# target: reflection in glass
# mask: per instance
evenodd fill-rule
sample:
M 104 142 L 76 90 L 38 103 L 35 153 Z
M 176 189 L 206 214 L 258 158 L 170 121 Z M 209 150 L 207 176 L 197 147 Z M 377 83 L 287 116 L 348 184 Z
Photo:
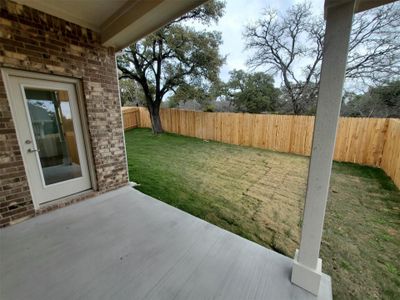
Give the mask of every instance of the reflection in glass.
M 70 105 L 67 91 L 57 91 L 25 88 L 25 93 L 37 147 L 39 151 L 39 155 L 45 183 L 47 185 L 83 176 L 82 175 L 76 142 Z

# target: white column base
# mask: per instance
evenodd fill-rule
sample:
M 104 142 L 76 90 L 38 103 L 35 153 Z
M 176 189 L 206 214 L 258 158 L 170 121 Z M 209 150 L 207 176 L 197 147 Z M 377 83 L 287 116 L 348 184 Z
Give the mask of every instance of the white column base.
M 296 249 L 293 266 L 292 273 L 291 282 L 296 285 L 304 289 L 317 296 L 319 291 L 322 274 L 322 260 L 318 259 L 317 265 L 316 269 L 310 268 L 302 264 L 298 261 L 298 255 L 300 250 Z

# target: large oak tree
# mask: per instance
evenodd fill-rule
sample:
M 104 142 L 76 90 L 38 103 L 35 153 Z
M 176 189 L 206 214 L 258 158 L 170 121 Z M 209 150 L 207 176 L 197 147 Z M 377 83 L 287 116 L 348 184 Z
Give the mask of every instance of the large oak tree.
M 118 56 L 117 62 L 120 73 L 120 77 L 136 81 L 142 88 L 151 119 L 153 132 L 158 133 L 163 132 L 159 111 L 161 103 L 166 95 L 174 92 L 182 85 L 203 83 L 217 81 L 219 74 L 219 70 L 225 59 L 219 53 L 219 46 L 221 42 L 221 34 L 217 32 L 204 30 L 197 30 L 188 23 L 193 22 L 200 22 L 204 24 L 218 20 L 223 14 L 225 3 L 217 0 L 212 0 L 195 9 L 123 50 L 122 54 Z
M 310 4 L 306 2 L 295 4 L 283 13 L 278 13 L 272 10 L 266 10 L 257 22 L 246 27 L 245 34 L 247 48 L 252 51 L 249 65 L 255 68 L 261 68 L 272 74 L 279 74 L 283 85 L 282 89 L 295 114 L 303 114 L 310 110 L 310 100 L 316 99 L 319 83 L 320 67 L 323 55 L 323 41 L 325 26 L 322 16 L 313 16 Z M 400 3 L 397 2 L 355 15 L 350 40 L 346 77 L 365 86 L 380 84 L 388 79 L 394 80 L 400 76 Z

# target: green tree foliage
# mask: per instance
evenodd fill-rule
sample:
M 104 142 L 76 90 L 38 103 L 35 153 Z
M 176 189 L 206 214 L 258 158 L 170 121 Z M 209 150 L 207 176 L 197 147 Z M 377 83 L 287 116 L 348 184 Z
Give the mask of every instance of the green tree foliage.
M 347 93 L 345 95 L 342 107 L 342 115 L 357 117 L 385 117 L 400 118 L 400 79 L 380 86 L 370 88 L 367 93 L 360 95 L 353 93 Z
M 197 30 L 186 24 L 191 21 L 200 22 L 207 24 L 212 21 L 217 21 L 223 14 L 225 3 L 218 0 L 212 0 L 184 15 L 138 42 L 131 45 L 123 50 L 123 54 L 117 58 L 118 69 L 122 72 L 120 77 L 136 81 L 142 88 L 151 119 L 154 133 L 159 133 L 163 131 L 159 113 L 160 106 L 163 99 L 167 94 L 177 91 L 178 87 L 182 85 L 188 85 L 200 82 L 204 83 L 216 81 L 219 75 L 219 70 L 225 59 L 219 53 L 219 46 L 221 42 L 221 33 L 202 30 Z
M 136 81 L 131 80 L 126 78 L 123 78 L 119 80 L 119 86 L 120 90 L 121 104 L 122 106 L 129 105 L 139 105 L 141 106 L 146 105 L 145 97 L 141 88 Z
M 217 79 L 217 80 L 208 85 L 196 84 L 195 83 L 189 84 L 183 84 L 178 87 L 173 95 L 169 99 L 169 107 L 176 107 L 180 104 L 183 104 L 189 101 L 196 101 L 200 106 L 203 111 L 213 111 L 213 105 L 217 98 L 222 95 L 224 90 L 223 88 L 224 84 Z
M 247 73 L 242 70 L 233 70 L 230 74 L 230 79 L 227 85 L 227 94 L 229 99 L 236 109 L 236 111 L 253 113 L 270 112 L 274 112 L 277 108 L 278 101 L 280 90 L 274 87 L 274 81 L 272 77 L 262 72 L 251 73 Z

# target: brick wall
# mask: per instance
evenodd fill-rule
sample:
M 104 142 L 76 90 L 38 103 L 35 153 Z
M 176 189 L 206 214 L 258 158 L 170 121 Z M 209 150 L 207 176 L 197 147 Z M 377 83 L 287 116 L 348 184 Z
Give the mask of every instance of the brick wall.
M 0 66 L 24 70 L 72 77 L 81 79 L 87 114 L 89 133 L 92 147 L 98 190 L 102 192 L 117 188 L 128 182 L 118 90 L 114 51 L 101 46 L 98 36 L 94 32 L 76 25 L 27 7 L 8 1 L 0 0 Z M 12 224 L 35 214 L 10 109 L 2 80 L 0 78 L 0 227 Z

